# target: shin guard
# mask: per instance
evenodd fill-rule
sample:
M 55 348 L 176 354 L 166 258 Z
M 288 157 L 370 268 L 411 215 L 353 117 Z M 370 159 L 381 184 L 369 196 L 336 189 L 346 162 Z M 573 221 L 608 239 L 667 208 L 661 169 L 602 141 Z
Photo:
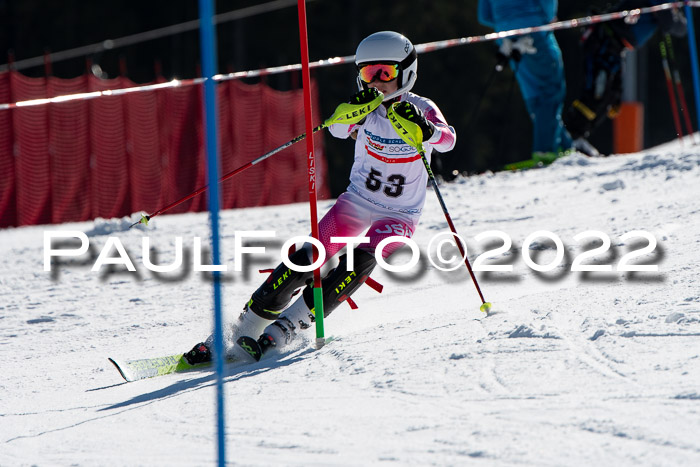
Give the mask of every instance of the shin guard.
M 347 255 L 343 255 L 340 259 L 338 266 L 333 270 L 322 280 L 323 296 L 324 317 L 328 316 L 338 305 L 349 298 L 367 279 L 376 265 L 376 260 L 373 255 L 363 250 L 356 248 L 354 251 L 354 266 L 352 270 L 347 271 Z M 303 298 L 310 311 L 315 314 L 314 309 L 313 290 L 310 286 L 304 289 Z
M 266 280 L 253 294 L 251 299 L 247 305 L 254 313 L 266 319 L 274 320 L 278 318 L 282 310 L 287 307 L 296 290 L 306 285 L 307 281 L 313 277 L 313 272 L 300 272 L 292 270 L 282 262 L 269 276 Z M 307 266 L 311 264 L 311 255 L 309 249 L 301 248 L 288 257 L 291 262 L 300 266 Z

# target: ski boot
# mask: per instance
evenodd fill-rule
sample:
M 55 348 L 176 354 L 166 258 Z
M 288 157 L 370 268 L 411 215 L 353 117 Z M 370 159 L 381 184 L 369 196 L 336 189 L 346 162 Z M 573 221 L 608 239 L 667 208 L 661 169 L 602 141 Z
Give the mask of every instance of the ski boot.
M 195 345 L 193 349 L 182 355 L 189 364 L 193 365 L 206 362 L 210 362 L 212 358 L 211 350 L 206 343 L 202 342 Z
M 582 137 L 575 139 L 572 143 L 572 147 L 573 149 L 590 157 L 601 157 L 600 153 L 589 141 Z
M 240 337 L 237 341 L 238 346 L 240 347 L 256 361 L 259 361 L 264 354 L 271 348 L 276 347 L 276 343 L 273 337 L 269 334 L 263 333 L 257 341 L 251 337 L 245 336 Z

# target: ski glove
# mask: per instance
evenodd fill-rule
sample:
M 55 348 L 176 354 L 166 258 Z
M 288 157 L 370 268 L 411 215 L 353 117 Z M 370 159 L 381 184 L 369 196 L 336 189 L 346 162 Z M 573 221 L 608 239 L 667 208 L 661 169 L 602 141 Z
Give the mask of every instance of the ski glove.
M 348 103 L 352 104 L 356 104 L 360 105 L 369 103 L 376 99 L 379 94 L 376 88 L 370 88 L 362 90 L 350 97 Z
M 351 96 L 347 102 L 354 105 L 360 105 L 367 104 L 371 102 L 376 99 L 379 94 L 378 90 L 374 88 L 367 88 L 369 89 L 364 89 Z M 362 125 L 365 121 L 366 118 L 364 118 L 358 122 L 357 121 L 357 125 Z M 355 137 L 352 138 L 355 139 Z
M 407 101 L 403 101 L 394 106 L 394 111 L 401 117 L 405 118 L 405 119 L 418 125 L 421 129 L 423 136 L 423 141 L 426 141 L 430 139 L 434 133 L 435 129 L 433 123 L 426 119 L 422 112 L 412 103 Z

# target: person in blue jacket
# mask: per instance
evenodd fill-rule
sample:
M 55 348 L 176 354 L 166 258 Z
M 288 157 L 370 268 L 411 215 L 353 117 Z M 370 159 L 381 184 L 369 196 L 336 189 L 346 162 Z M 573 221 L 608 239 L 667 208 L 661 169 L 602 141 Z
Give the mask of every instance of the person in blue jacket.
M 564 151 L 572 147 L 572 140 L 562 121 L 562 109 L 566 93 L 566 88 L 562 54 L 553 32 L 537 32 L 524 36 L 514 37 L 499 41 L 500 52 L 509 58 L 533 124 L 533 138 L 532 147 L 533 159 L 548 162 L 563 154 Z M 479 0 L 478 9 L 478 19 L 481 24 L 492 28 L 497 32 L 520 28 L 540 26 L 552 22 L 556 17 L 558 5 L 557 0 Z
M 669 33 L 676 37 L 680 37 L 685 36 L 687 29 L 687 22 L 683 13 L 675 7 L 674 8 L 647 14 L 640 15 L 638 20 L 635 22 L 628 23 L 623 20 L 611 21 L 610 25 L 628 48 L 638 48 L 642 46 L 659 30 L 663 33 Z M 648 7 L 668 3 L 668 0 L 623 0 L 610 9 L 610 11 L 621 11 Z

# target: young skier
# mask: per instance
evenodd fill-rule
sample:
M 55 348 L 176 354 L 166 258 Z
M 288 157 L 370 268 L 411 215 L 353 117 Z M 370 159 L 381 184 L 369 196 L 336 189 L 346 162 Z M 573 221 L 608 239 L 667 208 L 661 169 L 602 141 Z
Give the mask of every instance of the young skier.
M 330 242 L 331 237 L 353 237 L 363 235 L 370 239 L 340 257 L 338 266 L 322 279 L 324 317 L 333 311 L 340 303 L 348 298 L 366 281 L 376 264 L 375 248 L 385 238 L 398 235 L 411 237 L 415 230 L 425 201 L 428 175 L 419 154 L 399 137 L 387 117 L 387 108 L 398 101 L 397 114 L 419 125 L 423 133 L 425 156 L 429 160 L 433 149 L 444 153 L 455 146 L 456 136 L 454 129 L 447 124 L 439 108 L 430 100 L 410 92 L 417 78 L 417 54 L 413 45 L 407 38 L 397 32 L 386 31 L 371 34 L 358 45 L 355 59 L 359 92 L 351 97 L 350 102 L 360 104 L 372 101 L 380 91 L 384 96 L 383 103 L 358 124 L 334 124 L 329 128 L 332 135 L 343 139 L 351 137 L 355 140 L 354 163 L 351 170 L 349 186 L 319 223 L 319 239 L 325 248 L 327 260 L 337 254 L 344 245 Z M 289 343 L 299 331 L 311 327 L 315 320 L 313 293 L 310 285 L 314 272 L 294 272 L 282 262 L 252 295 L 234 328 L 234 340 L 245 335 L 256 349 L 244 348 L 256 359 L 272 347 L 280 348 Z M 211 336 L 206 342 L 198 344 L 184 356 L 192 364 L 211 360 Z M 312 265 L 312 245 L 306 244 L 288 257 L 291 262 L 300 266 Z M 390 243 L 382 252 L 385 259 L 400 247 L 402 243 Z M 353 267 L 348 271 L 348 253 L 352 253 Z M 293 303 L 293 295 L 301 288 L 302 292 Z

